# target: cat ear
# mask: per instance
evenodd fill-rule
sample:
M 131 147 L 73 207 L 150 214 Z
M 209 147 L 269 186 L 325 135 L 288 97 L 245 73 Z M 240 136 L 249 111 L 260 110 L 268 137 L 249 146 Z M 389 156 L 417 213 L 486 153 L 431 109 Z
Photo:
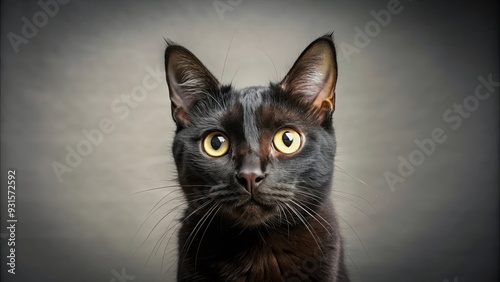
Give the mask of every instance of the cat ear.
M 279 83 L 279 87 L 285 92 L 295 97 L 300 101 L 326 112 L 333 112 L 335 108 L 335 89 L 337 77 L 337 69 L 336 54 L 334 44 L 332 40 L 332 34 L 328 34 L 313 41 L 301 54 L 283 80 Z
M 201 62 L 195 55 L 185 48 L 167 41 L 168 45 L 165 52 L 165 60 L 166 78 L 171 102 L 172 116 L 175 122 L 179 125 L 186 126 L 190 123 L 188 114 L 195 102 L 204 95 L 218 91 L 220 88 L 220 83 Z

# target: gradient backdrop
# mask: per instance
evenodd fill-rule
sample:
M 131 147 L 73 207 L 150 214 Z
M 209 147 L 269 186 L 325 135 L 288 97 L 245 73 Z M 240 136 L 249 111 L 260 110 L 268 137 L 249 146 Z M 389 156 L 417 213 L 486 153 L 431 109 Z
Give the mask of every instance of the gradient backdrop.
M 499 245 L 499 110 L 498 2 L 480 1 L 463 4 L 458 1 L 382 0 L 378 1 L 254 1 L 246 0 L 194 1 L 124 1 L 43 0 L 37 1 L 2 1 L 1 20 L 1 281 L 174 281 L 176 250 L 176 219 L 182 207 L 181 195 L 175 186 L 175 173 L 170 151 L 174 129 L 163 68 L 164 36 L 185 46 L 197 55 L 222 82 L 233 82 L 236 87 L 265 84 L 282 78 L 302 50 L 316 37 L 333 30 L 338 50 L 339 74 L 334 122 L 339 146 L 337 156 L 333 199 L 340 215 L 348 255 L 347 262 L 354 281 L 498 281 Z M 17 169 L 16 275 L 6 273 L 7 239 L 6 219 L 7 172 L 9 168 Z M 105 133 L 92 144 L 86 134 L 95 134 L 98 129 Z M 423 153 L 418 142 L 427 144 Z M 58 166 L 60 180 L 54 170 Z

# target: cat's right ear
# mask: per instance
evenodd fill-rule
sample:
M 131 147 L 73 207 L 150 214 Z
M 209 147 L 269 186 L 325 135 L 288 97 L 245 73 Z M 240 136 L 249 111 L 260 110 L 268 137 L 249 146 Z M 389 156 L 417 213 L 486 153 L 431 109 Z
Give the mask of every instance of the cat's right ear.
M 313 107 L 322 113 L 321 118 L 324 119 L 335 110 L 335 90 L 337 78 L 337 64 L 335 47 L 332 38 L 332 33 L 323 36 L 312 42 L 301 54 L 283 80 L 280 82 L 279 87 L 285 92 L 302 102 Z
M 168 86 L 171 103 L 172 116 L 177 125 L 184 127 L 190 124 L 189 116 L 189 112 L 197 100 L 203 95 L 219 91 L 220 87 L 220 83 L 201 62 L 195 55 L 185 48 L 167 41 L 168 45 L 165 52 L 165 62 L 166 78 Z

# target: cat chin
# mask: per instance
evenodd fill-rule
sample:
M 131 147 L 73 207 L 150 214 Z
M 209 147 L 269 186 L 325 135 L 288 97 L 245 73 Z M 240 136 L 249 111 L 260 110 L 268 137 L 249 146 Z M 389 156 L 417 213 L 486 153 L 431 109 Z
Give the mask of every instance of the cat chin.
M 240 225 L 247 227 L 256 227 L 260 226 L 264 224 L 273 218 L 277 216 L 277 207 L 269 206 L 258 203 L 255 201 L 251 200 L 246 203 L 237 207 L 233 207 L 227 210 L 228 215 L 236 222 Z

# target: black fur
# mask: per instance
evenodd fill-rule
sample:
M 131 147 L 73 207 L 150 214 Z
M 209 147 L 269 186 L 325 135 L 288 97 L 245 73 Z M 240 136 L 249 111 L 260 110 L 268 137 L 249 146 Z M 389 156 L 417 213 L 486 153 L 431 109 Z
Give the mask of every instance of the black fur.
M 335 88 L 337 69 L 334 46 L 330 34 L 317 39 L 306 48 L 282 82 L 264 87 L 248 87 L 240 90 L 221 85 L 193 54 L 181 46 L 169 43 L 165 55 L 165 61 L 173 115 L 177 128 L 173 144 L 173 153 L 178 173 L 178 178 L 188 204 L 179 234 L 178 281 L 349 281 L 343 261 L 343 248 L 335 213 L 329 197 L 333 175 L 333 164 L 336 146 L 334 132 L 331 119 L 335 104 Z M 273 143 L 274 133 L 285 127 L 295 130 L 301 134 L 302 145 L 298 151 L 289 155 L 280 153 Z M 229 151 L 221 157 L 211 157 L 204 152 L 202 141 L 212 131 L 222 132 L 230 143 Z

